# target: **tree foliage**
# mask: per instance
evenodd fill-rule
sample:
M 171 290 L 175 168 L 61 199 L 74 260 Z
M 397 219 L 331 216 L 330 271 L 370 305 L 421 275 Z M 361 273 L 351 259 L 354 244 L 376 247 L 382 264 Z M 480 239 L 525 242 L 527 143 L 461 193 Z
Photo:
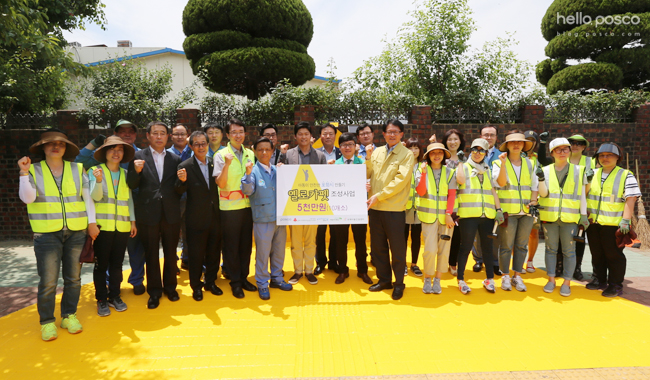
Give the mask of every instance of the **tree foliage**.
M 254 100 L 267 93 L 283 79 L 287 79 L 295 85 L 300 85 L 314 77 L 315 67 L 313 59 L 306 53 L 313 34 L 313 23 L 309 12 L 301 0 L 269 0 L 265 1 L 217 0 L 190 0 L 183 11 L 183 30 L 187 37 L 183 46 L 194 73 L 202 80 L 205 87 L 218 93 L 244 95 Z

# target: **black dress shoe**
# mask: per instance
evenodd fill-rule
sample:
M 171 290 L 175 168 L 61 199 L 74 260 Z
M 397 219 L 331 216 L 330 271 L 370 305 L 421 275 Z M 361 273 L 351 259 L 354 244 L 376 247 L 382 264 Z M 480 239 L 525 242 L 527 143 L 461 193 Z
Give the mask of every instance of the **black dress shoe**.
M 159 305 L 159 303 L 160 297 L 158 297 L 150 296 L 150 297 L 147 304 L 148 309 L 154 309 L 158 307 Z
M 358 277 L 362 279 L 364 283 L 368 284 L 372 284 L 373 283 L 370 277 L 369 277 L 367 273 L 363 273 L 359 274 L 358 272 L 357 277 Z
M 192 296 L 194 300 L 199 301 L 203 300 L 203 293 L 201 289 L 200 288 L 193 290 L 193 294 Z
M 246 280 L 244 280 L 241 287 L 245 290 L 248 291 L 252 292 L 257 291 L 257 287 L 248 281 Z
M 188 263 L 185 261 L 181 261 L 181 269 L 188 270 L 189 268 Z
M 473 267 L 473 271 L 478 273 L 479 272 L 480 272 L 482 268 L 482 264 L 481 262 L 477 262 Z
M 338 275 L 335 281 L 336 284 L 341 284 L 345 281 L 346 277 L 349 277 L 349 274 L 346 273 L 342 273 Z
M 146 289 L 144 285 L 142 284 L 138 285 L 134 285 L 133 287 L 133 291 L 135 295 L 141 295 L 145 293 Z
M 386 289 L 391 289 L 394 287 L 390 284 L 392 283 L 378 283 L 369 287 L 369 291 L 373 292 L 377 292 Z
M 177 265 L 176 270 L 176 274 L 179 275 L 180 275 L 180 269 Z
M 178 292 L 175 290 L 171 292 L 165 292 L 169 300 L 173 302 L 178 301 L 180 298 Z
M 400 285 L 395 285 L 392 294 L 392 299 L 394 300 L 398 300 L 402 298 L 405 289 L 405 285 L 403 284 L 398 284 Z
M 499 266 L 495 266 L 493 267 L 494 273 L 494 275 L 502 276 L 503 274 L 504 273 L 500 270 Z
M 213 295 L 217 295 L 218 296 L 223 295 L 223 292 L 216 284 L 212 283 L 213 284 L 206 285 L 205 288 L 206 291 L 210 291 Z
M 323 271 L 323 267 L 321 265 L 317 265 L 314 270 L 313 274 L 316 275 L 318 275 L 322 273 Z
M 573 276 L 576 280 L 581 281 L 584 279 L 584 276 L 581 270 L 581 268 L 580 266 L 576 266 Z
M 245 297 L 242 287 L 238 286 L 232 288 L 232 293 L 235 298 L 241 299 Z

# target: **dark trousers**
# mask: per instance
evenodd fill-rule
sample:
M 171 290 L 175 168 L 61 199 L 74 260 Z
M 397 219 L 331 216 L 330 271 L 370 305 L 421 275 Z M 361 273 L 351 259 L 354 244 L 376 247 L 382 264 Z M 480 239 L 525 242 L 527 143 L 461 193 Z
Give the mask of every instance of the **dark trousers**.
M 163 288 L 166 293 L 175 291 L 177 284 L 177 259 L 176 250 L 179 238 L 181 223 L 169 224 L 163 215 L 159 224 L 153 225 L 146 225 L 141 223 L 137 223 L 138 233 L 144 246 L 145 251 L 147 287 L 148 294 L 153 297 L 161 297 L 163 293 Z M 161 279 L 160 263 L 159 256 L 159 245 L 162 241 L 164 260 L 163 270 Z
M 489 263 L 493 262 L 493 241 L 487 236 L 491 235 L 494 225 L 494 219 L 482 218 L 461 218 L 458 223 L 462 234 L 460 237 L 460 247 L 458 253 L 458 280 L 464 280 L 464 273 L 470 251 L 471 251 L 476 233 L 478 232 L 480 239 L 483 259 L 485 263 Z M 494 277 L 494 267 L 489 265 L 485 265 L 488 280 Z
M 327 264 L 330 270 L 336 270 L 336 255 L 334 247 L 336 247 L 336 244 L 334 234 L 332 232 L 332 226 L 330 226 L 330 234 L 329 249 L 326 249 L 326 234 L 328 225 L 320 225 L 317 227 L 316 244 L 316 262 L 323 270 Z M 326 250 L 329 256 L 329 261 L 326 254 Z
M 194 290 L 200 289 L 203 285 L 201 278 L 204 262 L 206 267 L 205 274 L 205 284 L 209 285 L 214 283 L 217 277 L 221 257 L 220 252 L 222 238 L 219 215 L 213 212 L 212 223 L 205 229 L 201 230 L 191 229 L 187 229 L 187 238 L 185 242 L 187 246 L 187 256 L 188 261 L 190 286 Z
M 453 232 L 450 244 L 449 266 L 457 266 L 458 259 L 458 255 L 460 248 L 460 241 L 461 241 L 460 237 L 462 233 L 459 226 L 455 226 Z
M 577 240 L 575 244 L 576 264 L 576 268 L 580 268 L 582 263 L 586 246 L 586 243 L 582 242 L 577 242 Z M 561 244 L 558 246 L 557 259 L 556 266 L 561 267 L 563 266 L 563 256 Z
M 598 279 L 601 284 L 606 283 L 617 286 L 622 286 L 626 269 L 626 257 L 623 252 L 622 248 L 617 247 L 615 233 L 618 228 L 617 226 L 605 226 L 597 224 L 591 224 L 587 230 L 591 254 L 592 254 L 592 263 L 594 276 Z
M 220 210 L 223 250 L 223 258 L 224 264 L 230 277 L 230 283 L 231 287 L 241 286 L 248 276 L 250 271 L 250 259 L 252 250 L 253 226 L 252 211 L 250 207 L 237 210 Z
M 405 241 L 408 245 L 409 230 L 411 233 L 411 264 L 416 266 L 418 259 L 421 246 L 421 242 L 422 224 L 405 224 Z
M 402 285 L 404 277 L 404 269 L 406 265 L 406 243 L 404 239 L 405 212 L 382 211 L 371 209 L 369 211 L 369 221 L 371 240 L 371 251 L 372 259 L 375 265 L 379 282 L 383 284 L 390 283 L 392 278 L 391 271 L 391 252 L 392 254 L 392 268 L 395 278 L 394 285 Z
M 336 263 L 335 269 L 336 273 L 349 273 L 349 268 L 347 265 L 347 247 L 349 236 L 349 231 L 350 225 L 331 225 L 330 228 L 331 237 L 336 243 L 334 247 L 334 251 Z M 367 274 L 368 269 L 367 260 L 366 234 L 367 230 L 367 225 L 363 224 L 352 224 L 353 237 L 355 244 L 355 255 L 358 274 Z
M 95 289 L 95 296 L 98 301 L 104 301 L 111 299 L 120 295 L 120 287 L 123 279 L 122 272 L 122 266 L 130 232 L 106 231 L 101 231 L 93 244 L 96 260 L 93 272 L 93 277 Z M 106 281 L 107 268 L 109 276 L 108 281 L 108 291 Z

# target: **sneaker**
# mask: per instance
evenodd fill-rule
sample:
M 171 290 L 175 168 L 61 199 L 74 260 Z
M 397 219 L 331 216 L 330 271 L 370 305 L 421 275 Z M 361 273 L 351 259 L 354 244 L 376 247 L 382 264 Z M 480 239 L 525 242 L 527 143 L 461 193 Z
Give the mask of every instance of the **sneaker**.
M 571 294 L 570 286 L 566 284 L 563 284 L 560 289 L 560 295 L 566 297 L 570 296 Z
M 536 269 L 534 266 L 532 261 L 527 261 L 526 270 L 529 273 L 533 273 L 537 270 Z
M 291 284 L 297 284 L 298 282 L 303 276 L 301 273 L 296 273 L 289 279 L 288 283 Z
M 67 329 L 69 333 L 74 334 L 82 332 L 83 330 L 82 326 L 76 316 L 76 314 L 71 314 L 67 316 L 69 317 L 63 319 L 61 323 L 61 328 Z
M 622 286 L 614 285 L 610 285 L 602 292 L 602 296 L 607 297 L 613 298 L 619 296 L 623 294 Z
M 471 288 L 462 280 L 459 280 L 458 283 L 459 291 L 460 289 L 461 293 L 466 295 L 467 294 L 470 292 L 471 292 Z
M 404 276 L 405 274 L 405 276 L 408 275 L 408 266 L 405 266 Z
M 451 267 L 450 265 L 449 269 L 449 273 L 450 272 L 452 276 L 457 276 L 458 271 L 457 270 L 455 267 Z
M 263 300 L 268 300 L 270 299 L 270 295 L 269 288 L 265 287 L 264 288 L 260 287 L 261 288 L 258 288 L 259 297 Z
M 432 293 L 435 294 L 441 294 L 442 290 L 441 288 L 440 279 L 438 278 L 434 278 L 432 289 Z
M 276 288 L 285 291 L 289 291 L 293 289 L 293 286 L 283 280 L 281 282 L 277 282 L 273 281 L 270 282 L 270 287 L 272 288 Z
M 553 282 L 549 281 L 547 283 L 543 288 L 544 292 L 548 293 L 552 293 L 554 290 L 556 286 L 557 285 Z
M 119 296 L 117 296 L 112 299 L 108 299 L 108 306 L 112 307 L 113 308 L 118 312 L 122 312 L 127 310 L 127 305 L 123 302 Z
M 586 286 L 587 289 L 592 290 L 604 290 L 607 288 L 607 284 L 603 283 L 599 283 L 601 282 L 597 279 L 599 278 L 594 277 Z
M 411 265 L 411 270 L 415 275 L 419 277 L 423 276 L 423 274 L 419 267 L 417 265 L 413 265 L 412 267 Z
M 508 275 L 504 275 L 502 278 L 501 285 L 501 289 L 505 291 L 511 291 L 512 289 L 510 276 Z
M 485 279 L 482 283 L 484 288 L 489 292 L 491 293 L 495 293 L 495 284 L 494 279 Z
M 424 281 L 424 285 L 422 290 L 424 294 L 429 294 L 433 293 L 432 290 L 432 279 L 430 278 L 425 278 Z
M 107 301 L 97 301 L 97 314 L 101 317 L 110 316 L 111 312 L 108 305 Z
M 306 278 L 311 285 L 314 285 L 318 283 L 318 280 L 313 273 L 309 273 L 305 275 Z
M 41 326 L 41 330 L 42 340 L 47 341 L 51 341 L 57 339 L 58 335 L 57 334 L 57 329 L 55 323 L 51 322 L 53 323 L 49 323 L 42 325 Z
M 527 288 L 524 283 L 522 278 L 520 276 L 516 276 L 512 278 L 512 284 L 514 284 L 516 290 L 520 292 L 524 292 L 527 291 Z

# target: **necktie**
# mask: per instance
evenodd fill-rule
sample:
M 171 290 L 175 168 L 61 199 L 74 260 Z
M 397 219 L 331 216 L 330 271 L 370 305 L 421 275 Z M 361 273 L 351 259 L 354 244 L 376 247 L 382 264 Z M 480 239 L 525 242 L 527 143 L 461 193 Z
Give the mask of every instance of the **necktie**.
M 347 161 L 346 159 L 346 164 L 351 164 L 352 162 L 351 158 L 350 160 L 349 158 Z

